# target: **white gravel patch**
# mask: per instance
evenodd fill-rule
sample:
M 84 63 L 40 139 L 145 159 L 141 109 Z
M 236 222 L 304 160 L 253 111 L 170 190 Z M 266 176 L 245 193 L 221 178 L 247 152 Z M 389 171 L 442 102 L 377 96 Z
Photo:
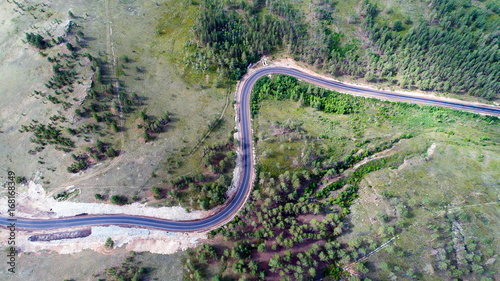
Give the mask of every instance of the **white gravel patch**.
M 119 247 L 124 247 L 129 251 L 143 252 L 146 251 L 159 254 L 171 254 L 180 250 L 184 250 L 197 246 L 201 239 L 207 239 L 206 234 L 199 233 L 187 234 L 174 233 L 155 230 L 151 230 L 136 228 L 126 228 L 115 226 L 97 226 L 92 228 L 92 233 L 89 237 L 70 239 L 66 239 L 50 241 L 38 241 L 34 242 L 27 240 L 32 234 L 50 233 L 50 231 L 41 231 L 32 233 L 28 233 L 21 231 L 16 232 L 16 245 L 21 252 L 39 253 L 43 251 L 49 251 L 56 252 L 60 254 L 72 254 L 89 249 L 98 252 L 112 255 L 113 249 L 107 249 L 104 245 L 109 236 L 114 242 L 114 248 Z M 0 232 L 0 246 L 7 247 L 8 236 L 9 232 L 5 231 Z

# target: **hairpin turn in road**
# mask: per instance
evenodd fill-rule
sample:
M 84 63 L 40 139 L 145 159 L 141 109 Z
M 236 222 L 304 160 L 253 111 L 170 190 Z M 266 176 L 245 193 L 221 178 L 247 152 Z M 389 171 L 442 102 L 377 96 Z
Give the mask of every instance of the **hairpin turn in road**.
M 250 193 L 253 173 L 253 158 L 250 110 L 249 104 L 252 87 L 257 80 L 264 75 L 277 74 L 289 75 L 318 86 L 364 96 L 387 100 L 424 104 L 455 109 L 483 114 L 500 116 L 500 107 L 478 104 L 472 104 L 456 101 L 443 100 L 433 97 L 415 96 L 376 90 L 346 84 L 312 75 L 293 68 L 279 67 L 274 66 L 259 69 L 248 75 L 241 85 L 239 109 L 237 113 L 239 118 L 240 149 L 243 161 L 240 182 L 236 194 L 224 208 L 217 213 L 209 217 L 197 220 L 185 221 L 175 221 L 157 218 L 129 215 L 84 215 L 80 216 L 46 219 L 34 219 L 16 218 L 16 228 L 32 230 L 65 228 L 70 227 L 97 225 L 118 225 L 128 227 L 141 227 L 176 232 L 202 232 L 216 228 L 230 221 L 244 204 Z M 0 216 L 0 225 L 9 226 L 11 222 L 8 217 Z

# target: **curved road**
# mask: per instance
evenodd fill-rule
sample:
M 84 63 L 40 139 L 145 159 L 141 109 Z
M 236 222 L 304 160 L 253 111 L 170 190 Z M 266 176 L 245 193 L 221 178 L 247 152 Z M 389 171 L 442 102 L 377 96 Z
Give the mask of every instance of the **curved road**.
M 239 108 L 238 112 L 240 123 L 240 151 L 242 151 L 243 167 L 239 186 L 236 194 L 230 202 L 221 211 L 210 217 L 192 221 L 174 221 L 149 217 L 126 215 L 85 215 L 73 217 L 39 220 L 18 218 L 15 222 L 16 228 L 23 229 L 53 229 L 79 226 L 100 225 L 117 225 L 129 227 L 142 227 L 177 232 L 199 232 L 216 228 L 230 221 L 237 212 L 244 204 L 251 189 L 253 170 L 253 164 L 250 111 L 249 104 L 252 87 L 257 79 L 265 75 L 274 74 L 283 74 L 292 76 L 319 86 L 360 95 L 395 101 L 400 101 L 446 107 L 490 115 L 500 116 L 500 108 L 486 105 L 473 105 L 460 102 L 439 100 L 431 97 L 419 97 L 364 88 L 345 84 L 328 79 L 317 77 L 292 68 L 278 67 L 268 67 L 256 70 L 242 82 Z M 0 216 L 0 225 L 9 226 L 12 221 L 5 217 Z

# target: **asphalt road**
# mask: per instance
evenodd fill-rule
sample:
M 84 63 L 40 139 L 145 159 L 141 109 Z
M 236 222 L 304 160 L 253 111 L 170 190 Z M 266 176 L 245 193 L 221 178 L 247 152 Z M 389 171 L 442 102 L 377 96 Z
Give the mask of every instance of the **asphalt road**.
M 253 166 L 250 110 L 249 105 L 251 90 L 256 80 L 264 75 L 275 74 L 283 74 L 290 75 L 319 86 L 360 95 L 389 100 L 432 105 L 491 115 L 500 116 L 500 108 L 486 105 L 473 105 L 460 102 L 444 101 L 429 97 L 413 96 L 369 89 L 345 84 L 331 80 L 323 79 L 294 69 L 281 67 L 270 67 L 257 70 L 243 83 L 241 101 L 239 112 L 241 148 L 243 161 L 242 174 L 237 192 L 233 199 L 221 211 L 210 217 L 192 221 L 174 221 L 149 217 L 126 215 L 85 215 L 73 217 L 39 220 L 19 218 L 15 221 L 17 229 L 53 229 L 80 226 L 99 225 L 117 225 L 129 227 L 142 227 L 177 232 L 195 232 L 204 231 L 216 228 L 230 221 L 245 202 L 251 189 L 251 179 L 253 172 Z M 0 225 L 8 226 L 13 222 L 4 216 L 0 216 Z

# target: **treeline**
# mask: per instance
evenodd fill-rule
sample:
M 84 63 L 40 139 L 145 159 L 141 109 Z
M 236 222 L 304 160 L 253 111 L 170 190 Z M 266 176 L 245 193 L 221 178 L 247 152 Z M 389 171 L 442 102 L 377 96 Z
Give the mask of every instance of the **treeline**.
M 495 4 L 489 4 L 487 11 L 466 1 L 452 0 L 432 1 L 431 19 L 427 21 L 422 19 L 414 24 L 410 18 L 405 16 L 404 23 L 400 20 L 385 22 L 379 15 L 381 11 L 377 5 L 364 0 L 359 15 L 362 19 L 361 27 L 367 34 L 372 44 L 369 50 L 356 51 L 357 45 L 344 42 L 343 50 L 335 46 L 329 46 L 328 42 L 336 42 L 335 38 L 329 39 L 328 34 L 337 35 L 328 28 L 323 20 L 318 19 L 320 28 L 312 29 L 309 43 L 301 50 L 295 54 L 296 58 L 328 71 L 334 75 L 351 75 L 364 78 L 370 82 L 387 82 L 398 85 L 403 88 L 466 94 L 491 100 L 500 97 L 500 54 L 496 31 L 500 26 L 500 20 L 491 20 L 491 13 L 495 11 Z M 320 9 L 322 15 L 325 9 Z M 403 35 L 405 28 L 407 32 Z
M 202 4 L 202 10 L 195 29 L 195 34 L 201 45 L 202 49 L 194 48 L 195 44 L 191 42 L 187 44 L 190 55 L 187 60 L 190 65 L 196 69 L 205 71 L 211 67 L 218 72 L 222 79 L 238 80 L 245 72 L 249 64 L 258 61 L 262 55 L 267 55 L 279 50 L 284 50 L 298 60 L 302 60 L 317 66 L 323 66 L 328 60 L 328 65 L 340 64 L 344 72 L 361 75 L 358 65 L 358 57 L 355 53 L 356 48 L 355 44 L 341 44 L 342 34 L 333 31 L 323 24 L 312 26 L 307 25 L 301 12 L 296 9 L 287 1 L 270 0 L 265 2 L 261 1 L 247 2 L 241 1 L 236 4 L 231 1 L 204 0 Z

